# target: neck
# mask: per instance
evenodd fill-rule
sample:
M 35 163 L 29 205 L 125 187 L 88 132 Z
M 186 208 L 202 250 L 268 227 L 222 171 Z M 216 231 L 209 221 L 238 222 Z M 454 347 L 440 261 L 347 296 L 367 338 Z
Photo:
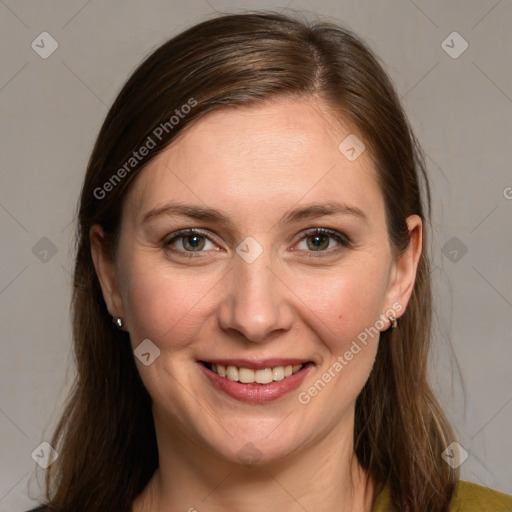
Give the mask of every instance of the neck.
M 318 442 L 278 461 L 263 465 L 246 466 L 221 459 L 215 453 L 204 448 L 200 448 L 178 432 L 166 433 L 157 428 L 157 435 L 159 450 L 159 466 L 145 489 L 134 501 L 133 512 L 157 512 L 169 510 L 221 512 L 226 510 L 252 512 L 259 512 L 263 509 L 269 512 L 316 510 L 314 512 L 371 512 L 374 496 L 374 482 L 360 466 L 353 450 L 353 429 L 343 429 L 329 433 Z

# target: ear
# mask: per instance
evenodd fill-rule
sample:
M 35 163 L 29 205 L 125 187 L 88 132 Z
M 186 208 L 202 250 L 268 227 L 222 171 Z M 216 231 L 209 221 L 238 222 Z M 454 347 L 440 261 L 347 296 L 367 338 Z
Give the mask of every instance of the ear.
M 412 293 L 416 277 L 416 273 L 422 249 L 422 232 L 423 228 L 421 218 L 417 215 L 411 215 L 406 220 L 408 227 L 410 240 L 407 249 L 396 257 L 391 273 L 391 277 L 385 304 L 389 306 L 398 303 L 402 309 L 396 308 L 397 314 L 395 314 L 396 318 L 400 317 L 404 313 Z
M 118 286 L 118 278 L 115 264 L 107 253 L 105 246 L 105 238 L 103 230 L 99 224 L 95 224 L 90 228 L 89 235 L 91 246 L 91 254 L 97 276 L 101 286 L 102 292 L 108 311 L 112 316 L 124 318 L 124 310 L 122 298 Z

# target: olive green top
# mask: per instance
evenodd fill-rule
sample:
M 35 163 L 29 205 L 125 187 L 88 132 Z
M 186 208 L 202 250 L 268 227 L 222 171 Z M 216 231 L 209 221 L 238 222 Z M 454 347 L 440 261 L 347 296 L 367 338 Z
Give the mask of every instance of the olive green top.
M 456 491 L 448 512 L 512 512 L 512 496 L 507 495 L 492 489 L 468 482 L 464 481 L 459 481 Z M 372 512 L 395 512 L 398 510 L 390 505 L 390 496 L 389 487 L 387 484 L 383 490 L 376 498 Z M 43 506 L 35 509 L 32 509 L 28 512 L 43 512 L 51 510 Z
M 512 512 L 512 496 L 500 492 L 490 488 L 466 481 L 459 481 L 448 512 Z M 390 490 L 387 484 L 383 490 L 376 498 L 372 512 L 397 512 L 397 509 L 391 505 L 390 496 Z

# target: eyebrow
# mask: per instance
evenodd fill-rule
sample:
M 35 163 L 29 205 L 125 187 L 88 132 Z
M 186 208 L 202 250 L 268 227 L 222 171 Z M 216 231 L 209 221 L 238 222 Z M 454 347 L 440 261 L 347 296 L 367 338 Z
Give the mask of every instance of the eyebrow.
M 199 220 L 215 222 L 227 227 L 231 226 L 231 222 L 229 218 L 217 209 L 174 202 L 171 202 L 163 206 L 155 208 L 145 213 L 141 222 L 143 225 L 156 217 L 163 216 L 183 216 Z M 368 223 L 367 215 L 358 207 L 346 204 L 335 202 L 328 202 L 326 203 L 315 203 L 293 209 L 285 213 L 278 223 L 281 225 L 296 222 L 302 220 L 326 216 L 339 215 L 345 215 L 357 217 Z

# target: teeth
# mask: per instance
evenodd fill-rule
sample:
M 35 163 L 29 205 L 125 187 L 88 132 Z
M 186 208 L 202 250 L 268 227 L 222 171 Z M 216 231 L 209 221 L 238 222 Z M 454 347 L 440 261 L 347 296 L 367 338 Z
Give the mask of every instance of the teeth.
M 274 381 L 278 381 L 284 379 L 284 368 L 281 366 L 274 368 L 272 372 L 273 374 L 273 379 Z
M 262 384 L 267 384 L 273 381 L 273 373 L 272 368 L 266 368 L 262 369 L 259 369 L 254 372 L 255 374 L 255 382 Z
M 251 383 L 255 381 L 255 374 L 254 370 L 245 368 L 239 368 L 239 381 L 243 383 Z
M 246 383 L 251 383 L 268 384 L 274 381 L 279 381 L 296 373 L 304 366 L 302 364 L 282 366 L 278 366 L 273 368 L 269 367 L 255 370 L 243 367 L 227 366 L 219 364 L 211 364 L 211 369 L 221 377 L 225 377 L 232 381 Z
M 233 366 L 228 366 L 226 369 L 226 375 L 229 380 L 234 381 L 239 381 L 239 373 L 237 368 Z M 213 366 L 211 367 L 215 366 L 217 365 L 211 365 Z

